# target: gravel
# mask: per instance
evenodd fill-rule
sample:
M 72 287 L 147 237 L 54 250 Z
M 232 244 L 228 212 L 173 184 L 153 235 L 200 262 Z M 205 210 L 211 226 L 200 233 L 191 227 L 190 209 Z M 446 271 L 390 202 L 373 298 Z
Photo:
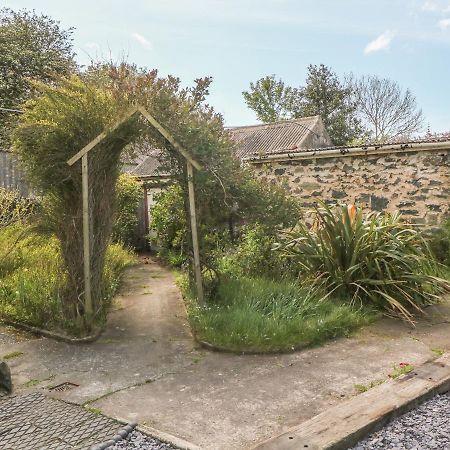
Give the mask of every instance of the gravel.
M 439 395 L 423 403 L 417 408 L 399 417 L 380 430 L 372 434 L 364 440 L 360 442 L 350 450 L 374 450 L 378 449 L 401 450 L 405 449 L 424 450 L 429 449 L 450 450 L 450 393 Z
M 145 435 L 134 429 L 128 436 L 128 437 L 118 442 L 114 445 L 108 448 L 108 450 L 172 450 L 177 450 L 177 448 L 169 444 L 160 441 L 154 438 Z

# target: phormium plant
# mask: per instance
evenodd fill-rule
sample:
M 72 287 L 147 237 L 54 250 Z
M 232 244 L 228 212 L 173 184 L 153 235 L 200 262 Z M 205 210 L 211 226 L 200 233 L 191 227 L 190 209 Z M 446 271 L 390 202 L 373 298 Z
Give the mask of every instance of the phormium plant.
M 422 312 L 422 306 L 435 302 L 443 292 L 450 287 L 448 282 L 435 276 L 437 272 L 436 264 L 425 241 L 419 231 L 403 222 L 399 214 L 370 213 L 365 216 L 362 210 L 344 205 L 332 207 L 323 204 L 315 210 L 314 226 L 309 227 L 301 223 L 285 236 L 276 247 L 280 251 L 296 265 L 300 274 L 315 285 L 323 287 L 328 295 L 341 298 L 347 298 L 354 303 L 372 303 L 387 313 L 413 323 L 414 312 Z

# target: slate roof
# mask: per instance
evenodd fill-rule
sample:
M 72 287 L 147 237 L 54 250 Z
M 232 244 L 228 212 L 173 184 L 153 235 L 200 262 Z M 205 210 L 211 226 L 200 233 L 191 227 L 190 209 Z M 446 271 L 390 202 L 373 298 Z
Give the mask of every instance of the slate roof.
M 242 160 L 256 153 L 268 154 L 275 153 L 288 148 L 300 148 L 307 137 L 312 133 L 314 128 L 320 120 L 320 116 L 314 116 L 297 119 L 288 120 L 267 124 L 229 128 L 233 140 L 236 144 L 236 156 Z

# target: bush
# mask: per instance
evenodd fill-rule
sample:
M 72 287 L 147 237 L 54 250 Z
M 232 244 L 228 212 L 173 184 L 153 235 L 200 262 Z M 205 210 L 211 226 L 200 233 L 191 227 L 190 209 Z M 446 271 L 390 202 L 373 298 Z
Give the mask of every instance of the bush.
M 280 279 L 292 277 L 292 270 L 287 261 L 280 253 L 272 250 L 276 241 L 275 235 L 263 225 L 256 224 L 253 226 L 245 226 L 240 231 L 241 235 L 237 246 L 226 253 L 217 255 L 217 271 L 221 273 L 237 277 L 245 276 L 256 277 L 265 277 L 273 279 Z
M 447 218 L 442 224 L 439 230 L 432 235 L 429 241 L 430 247 L 434 255 L 439 262 L 449 267 L 450 267 L 450 218 Z
M 47 329 L 65 329 L 75 333 L 79 332 L 75 323 L 67 320 L 62 313 L 62 299 L 66 285 L 67 273 L 63 267 L 59 244 L 55 236 L 40 235 L 28 227 L 21 225 L 16 225 L 0 230 L 0 246 L 2 250 L 6 248 L 12 249 L 8 254 L 0 254 L 0 318 L 20 322 Z M 134 256 L 115 243 L 107 249 L 102 290 L 102 297 L 106 305 L 110 304 L 111 299 L 118 289 L 120 279 L 125 267 L 134 261 Z M 104 315 L 96 317 L 97 324 L 104 320 Z
M 197 338 L 219 347 L 238 352 L 245 351 L 253 352 L 288 351 L 317 344 L 340 336 L 347 335 L 353 330 L 372 321 L 376 317 L 371 311 L 352 308 L 347 305 L 326 300 L 320 301 L 316 290 L 301 287 L 294 283 L 274 281 L 258 278 L 241 278 L 228 280 L 219 286 L 213 305 L 203 308 L 197 307 L 194 302 L 189 303 L 188 312 L 190 324 Z
M 279 246 L 279 250 L 297 266 L 299 272 L 315 285 L 324 287 L 328 295 L 350 299 L 353 304 L 358 303 L 365 304 L 369 302 L 388 313 L 413 323 L 413 312 L 422 312 L 422 306 L 435 302 L 443 291 L 450 287 L 447 282 L 434 276 L 437 272 L 436 265 L 426 243 L 419 232 L 403 223 L 399 214 L 372 213 L 364 217 L 362 210 L 345 206 L 330 207 L 323 205 L 316 209 L 315 225 L 310 228 L 300 225 L 286 236 Z
M 20 222 L 23 223 L 32 215 L 36 205 L 35 201 L 23 197 L 22 198 L 18 192 L 7 190 L 3 188 L 0 188 L 0 229 L 8 226 L 14 223 Z
M 71 166 L 66 163 L 70 158 L 124 114 L 129 107 L 128 101 L 108 91 L 86 83 L 78 76 L 74 75 L 67 79 L 59 79 L 50 85 L 35 83 L 40 95 L 26 102 L 22 107 L 24 113 L 20 115 L 18 127 L 14 130 L 14 147 L 19 156 L 28 180 L 46 197 L 48 217 L 55 235 L 59 239 L 62 259 L 67 276 L 63 300 L 63 313 L 69 321 L 76 320 L 83 323 L 86 334 L 91 331 L 93 319 L 103 314 L 102 292 L 106 250 L 110 242 L 114 209 L 114 192 L 121 165 L 120 158 L 122 149 L 138 135 L 140 126 L 136 120 L 130 120 L 116 129 L 89 153 L 89 194 L 90 232 L 95 238 L 90 241 L 91 302 L 87 303 L 85 297 L 83 246 L 83 225 L 81 161 Z
M 184 209 L 183 191 L 178 185 L 172 185 L 158 195 L 155 203 L 151 210 L 151 219 L 150 228 L 156 233 L 156 237 L 152 242 L 158 250 L 158 255 L 174 266 L 179 267 L 186 261 L 188 248 L 187 244 L 188 236 L 188 231 Z
M 123 174 L 119 176 L 116 186 L 116 210 L 112 233 L 112 238 L 114 242 L 121 243 L 129 247 L 135 247 L 136 241 L 138 222 L 138 208 L 143 195 L 142 186 L 135 178 L 127 174 Z

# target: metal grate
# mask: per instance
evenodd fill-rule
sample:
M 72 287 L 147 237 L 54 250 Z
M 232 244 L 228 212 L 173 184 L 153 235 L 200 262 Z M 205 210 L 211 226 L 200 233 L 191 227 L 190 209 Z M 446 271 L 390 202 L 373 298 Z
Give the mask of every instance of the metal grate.
M 50 391 L 57 391 L 62 392 L 67 391 L 79 386 L 79 385 L 76 384 L 71 382 L 65 382 L 63 383 L 49 388 Z

